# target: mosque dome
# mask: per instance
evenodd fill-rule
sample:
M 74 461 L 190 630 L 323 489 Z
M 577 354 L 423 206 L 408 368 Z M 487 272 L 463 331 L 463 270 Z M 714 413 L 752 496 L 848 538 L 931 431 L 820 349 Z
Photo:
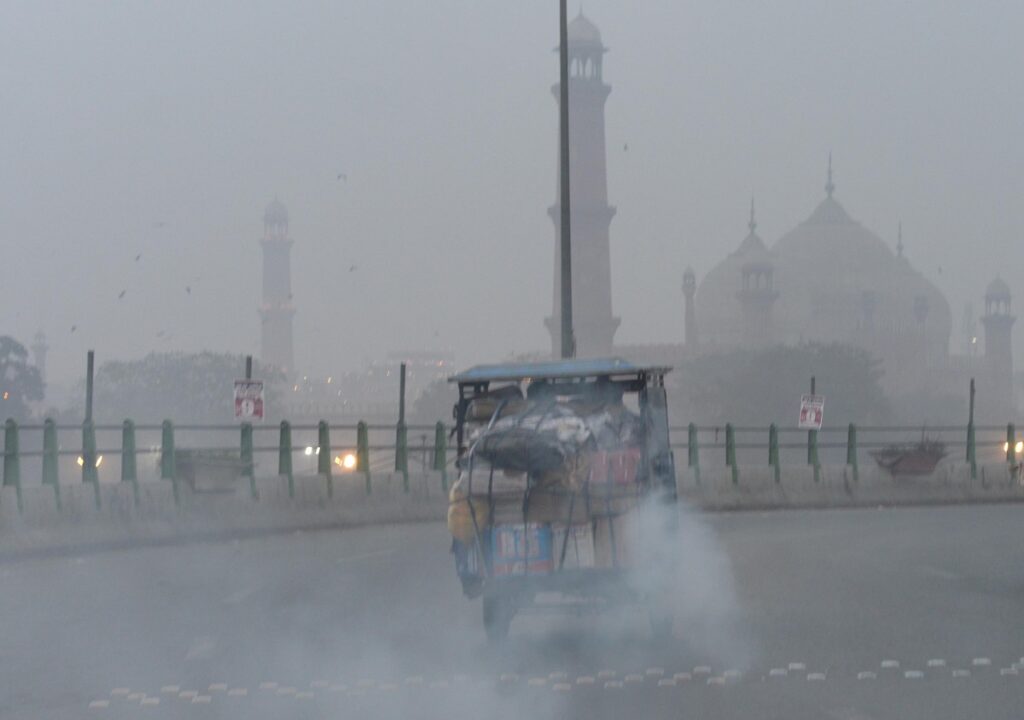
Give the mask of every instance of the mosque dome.
M 577 46 L 592 46 L 603 49 L 603 45 L 600 32 L 596 25 L 581 13 L 577 17 L 570 21 L 567 28 L 568 41 L 570 45 Z
M 267 225 L 287 225 L 289 218 L 287 208 L 276 198 L 267 205 L 264 215 L 264 223 Z
M 1011 297 L 1011 292 L 1009 286 L 1001 277 L 997 277 L 990 282 L 986 289 L 985 294 L 986 299 L 995 300 L 1009 300 Z

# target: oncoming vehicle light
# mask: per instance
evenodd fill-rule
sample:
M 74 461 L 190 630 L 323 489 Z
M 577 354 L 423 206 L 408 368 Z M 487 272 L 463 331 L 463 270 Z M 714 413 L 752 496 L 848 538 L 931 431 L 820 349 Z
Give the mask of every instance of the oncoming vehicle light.
M 103 455 L 97 455 L 94 464 L 95 467 L 98 468 L 101 466 L 103 459 Z M 80 467 L 84 466 L 84 458 L 81 456 L 77 456 L 77 463 Z
M 357 464 L 357 458 L 354 452 L 347 452 L 334 458 L 334 463 L 346 470 L 353 470 Z
M 1020 453 L 1024 452 L 1024 441 L 1016 441 L 1014 448 L 1015 453 Z M 1004 441 L 1003 449 L 1004 453 L 1009 453 L 1009 443 Z

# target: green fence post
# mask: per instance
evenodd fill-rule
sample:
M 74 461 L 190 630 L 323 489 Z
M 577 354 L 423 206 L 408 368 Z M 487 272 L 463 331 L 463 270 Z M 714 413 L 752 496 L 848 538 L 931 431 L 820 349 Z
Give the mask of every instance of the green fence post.
M 1016 465 L 1016 453 L 1015 426 L 1012 422 L 1007 425 L 1007 442 L 1006 459 L 1008 464 L 1012 466 Z
M 399 422 L 396 428 L 395 470 L 403 474 L 403 488 L 405 492 L 409 492 L 408 465 L 407 428 L 404 422 Z
M 96 449 L 95 427 L 92 420 L 85 420 L 83 426 L 82 453 L 80 457 L 82 465 L 82 482 L 92 484 L 94 495 L 94 502 L 97 509 L 101 508 L 101 496 L 99 484 L 98 465 L 100 458 Z
M 775 423 L 771 423 L 769 427 L 769 464 L 773 472 L 774 483 L 779 483 L 781 479 L 780 474 L 779 456 L 778 435 L 777 427 Z
M 808 430 L 808 440 L 807 463 L 813 467 L 814 477 L 814 482 L 820 482 L 820 466 L 818 452 L 818 430 Z
M 368 496 L 372 490 L 369 457 L 368 426 L 365 422 L 359 421 L 357 428 L 357 471 L 363 472 L 365 476 L 365 489 Z
M 258 499 L 258 493 L 254 476 L 253 441 L 253 428 L 251 423 L 246 422 L 241 424 L 240 439 L 240 458 L 242 465 L 242 475 L 249 478 L 250 494 L 253 499 Z
M 966 460 L 970 467 L 971 476 L 972 480 L 977 478 L 976 447 L 974 421 L 975 395 L 975 379 L 971 378 L 969 386 L 969 420 L 967 429 Z
M 137 476 L 135 427 L 133 421 L 126 418 L 123 423 L 122 436 L 121 481 L 132 483 L 133 496 L 135 505 L 139 506 L 139 489 Z
M 848 427 L 847 452 L 847 465 L 851 467 L 854 481 L 855 482 L 859 481 L 859 470 L 857 452 L 857 432 L 855 423 L 850 423 Z
M 319 452 L 318 457 L 318 474 L 324 475 L 327 489 L 328 498 L 333 498 L 332 463 L 333 461 L 329 433 L 329 426 L 326 421 L 321 420 L 318 425 L 318 444 Z
M 731 468 L 731 477 L 733 485 L 738 483 L 738 470 L 736 461 L 734 429 L 730 423 L 726 423 L 726 438 L 725 442 L 726 448 L 726 465 Z
M 5 441 L 3 486 L 15 486 L 17 502 L 19 513 L 23 510 L 22 490 L 20 468 L 19 434 L 17 422 L 12 419 L 7 419 L 5 426 Z
M 696 425 L 691 422 L 688 426 L 688 466 L 693 469 L 695 481 L 699 486 L 700 483 L 699 449 L 698 442 L 698 433 Z
M 282 420 L 280 424 L 279 456 L 278 471 L 279 476 L 286 476 L 288 484 L 288 492 L 289 498 L 294 498 L 294 478 L 292 466 L 292 449 L 291 430 L 290 423 L 286 420 Z
M 448 489 L 447 478 L 447 461 L 446 457 L 447 443 L 446 431 L 443 422 L 438 421 L 435 426 L 433 469 L 441 473 L 442 490 L 446 493 Z
M 173 423 L 169 419 L 162 422 L 161 455 L 161 478 L 172 482 L 173 497 L 176 505 L 180 504 L 180 493 L 176 468 L 175 447 Z
M 43 444 L 43 454 L 42 481 L 44 485 L 52 485 L 54 490 L 54 496 L 57 509 L 61 509 L 60 485 L 59 480 L 59 449 L 56 425 L 52 419 L 48 418 L 44 421 Z

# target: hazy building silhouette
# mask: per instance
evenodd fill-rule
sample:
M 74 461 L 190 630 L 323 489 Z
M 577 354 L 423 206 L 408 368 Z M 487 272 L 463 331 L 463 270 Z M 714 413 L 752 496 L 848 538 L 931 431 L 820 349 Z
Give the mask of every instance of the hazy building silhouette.
M 262 281 L 262 300 L 259 310 L 261 321 L 261 359 L 264 364 L 279 369 L 287 376 L 294 371 L 294 358 L 292 322 L 295 311 L 292 301 L 290 269 L 290 250 L 293 243 L 289 236 L 289 219 L 286 207 L 276 198 L 267 206 L 264 216 L 264 235 L 261 241 L 263 266 Z
M 602 65 L 605 49 L 598 28 L 581 13 L 568 25 L 570 138 L 570 204 L 571 218 L 573 323 L 577 356 L 610 355 L 613 351 L 613 341 L 620 319 L 613 316 L 611 297 L 610 241 L 609 227 L 616 210 L 608 204 L 606 162 L 604 105 L 612 87 L 603 82 Z M 553 356 L 559 355 L 561 346 L 560 279 L 559 269 L 560 223 L 560 204 L 556 203 L 548 209 L 555 226 L 553 312 L 544 322 L 551 333 Z M 552 89 L 557 101 L 560 90 L 557 83 Z

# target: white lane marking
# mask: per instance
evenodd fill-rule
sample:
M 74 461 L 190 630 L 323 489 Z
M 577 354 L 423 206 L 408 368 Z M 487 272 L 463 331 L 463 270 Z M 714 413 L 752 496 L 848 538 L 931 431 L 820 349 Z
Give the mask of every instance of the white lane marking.
M 607 681 L 603 684 L 604 689 L 620 689 L 623 687 L 623 683 L 620 681 Z
M 673 675 L 673 679 L 679 682 L 683 682 L 691 680 L 692 677 L 690 673 L 686 672 L 678 672 Z
M 729 681 L 737 681 L 740 679 L 741 675 L 740 671 L 735 669 L 729 669 L 724 672 L 723 675 L 724 678 Z
M 660 678 L 657 682 L 657 687 L 674 687 L 677 685 L 677 681 L 673 679 L 669 678 Z
M 288 686 L 277 689 L 276 694 L 280 696 L 284 696 L 295 695 L 297 692 L 297 688 Z
M 613 678 L 617 675 L 616 671 L 610 670 L 600 670 L 597 675 L 598 679 L 604 680 Z
M 112 696 L 127 696 L 130 692 L 130 688 L 113 688 L 110 694 Z
M 888 660 L 883 660 L 881 663 L 881 668 L 886 669 L 898 669 L 900 665 L 899 661 L 890 659 Z
M 806 679 L 809 681 L 823 681 L 827 678 L 824 673 L 809 673 Z
M 877 675 L 875 672 L 867 671 L 862 671 L 857 674 L 857 680 L 872 680 L 877 679 Z
M 567 677 L 567 673 L 559 671 L 554 671 L 556 672 L 551 672 L 548 676 L 550 680 L 555 681 L 564 681 Z
M 194 704 L 208 704 L 212 701 L 212 697 L 209 695 L 198 695 L 193 697 L 191 702 Z
M 99 709 L 108 708 L 110 704 L 109 700 L 92 700 L 88 705 L 88 709 Z
M 909 670 L 904 672 L 904 679 L 921 679 L 924 677 L 924 673 L 920 671 L 913 670 Z
M 571 684 L 567 683 L 556 683 L 551 687 L 555 691 L 567 691 L 571 690 Z
M 720 686 L 725 684 L 725 679 L 722 677 L 712 677 L 707 679 L 707 686 L 715 685 Z
M 166 685 L 161 687 L 160 692 L 164 694 L 177 694 L 181 689 L 179 685 Z
M 963 678 L 970 677 L 971 674 L 969 670 L 963 669 L 956 669 L 958 670 L 953 670 L 952 675 L 953 678 Z
M 663 668 L 659 667 L 651 667 L 646 670 L 645 674 L 649 676 L 653 676 L 660 677 L 664 676 L 665 672 Z
M 278 686 L 278 682 L 261 682 L 258 686 L 260 690 L 275 690 Z
M 529 678 L 527 682 L 528 686 L 544 686 L 547 682 L 547 678 L 539 677 L 535 677 L 533 678 Z
M 806 671 L 806 664 L 802 662 L 792 662 L 788 664 L 788 671 Z
M 945 667 L 947 662 L 943 659 L 937 658 L 927 660 L 927 667 L 931 668 L 934 667 Z
M 297 692 L 295 696 L 297 700 L 298 699 L 310 699 L 314 697 L 314 693 L 307 691 Z
M 788 669 L 786 668 L 779 667 L 770 669 L 769 673 L 769 677 L 786 677 L 788 674 Z
M 140 704 L 143 706 L 154 706 L 160 704 L 160 699 L 156 697 L 147 697 L 142 699 Z
M 639 674 L 629 674 L 624 677 L 624 682 L 631 684 L 642 683 L 644 682 L 644 676 Z
M 1019 671 L 1016 668 L 1010 667 L 1006 668 L 1000 668 L 1000 676 L 1015 676 L 1019 675 Z
M 179 692 L 178 696 L 180 699 L 184 699 L 189 700 L 194 699 L 198 695 L 198 691 L 189 690 Z
M 219 692 L 226 691 L 229 686 L 225 683 L 214 683 L 209 685 L 208 692 Z
M 976 667 L 987 666 L 991 666 L 991 660 L 986 657 L 977 657 L 972 660 L 972 665 Z
M 198 637 L 193 640 L 185 656 L 185 660 L 194 660 L 207 658 L 212 655 L 216 647 L 215 639 L 211 637 Z
M 709 666 L 698 666 L 693 668 L 693 675 L 702 675 L 700 674 L 710 675 L 713 669 Z
M 505 673 L 500 676 L 500 682 L 505 683 L 515 683 L 519 681 L 519 675 L 511 673 Z
M 591 685 L 595 684 L 595 678 L 592 676 L 581 676 L 576 679 L 576 683 L 579 685 Z
M 135 702 L 140 701 L 145 697 L 145 694 L 136 692 L 137 693 L 131 693 L 126 696 L 126 700 L 131 702 Z
M 235 697 L 246 696 L 248 695 L 248 689 L 244 688 L 233 688 L 228 690 L 227 695 Z

